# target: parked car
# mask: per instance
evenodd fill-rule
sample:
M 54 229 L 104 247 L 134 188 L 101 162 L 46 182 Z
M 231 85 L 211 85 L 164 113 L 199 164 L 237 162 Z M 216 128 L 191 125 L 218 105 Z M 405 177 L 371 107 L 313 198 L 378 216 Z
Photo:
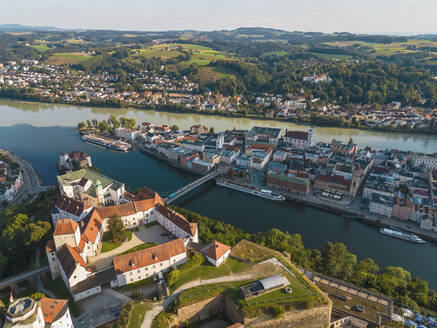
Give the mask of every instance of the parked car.
M 356 311 L 359 312 L 363 312 L 364 310 L 364 306 L 362 305 L 357 305 L 356 307 Z

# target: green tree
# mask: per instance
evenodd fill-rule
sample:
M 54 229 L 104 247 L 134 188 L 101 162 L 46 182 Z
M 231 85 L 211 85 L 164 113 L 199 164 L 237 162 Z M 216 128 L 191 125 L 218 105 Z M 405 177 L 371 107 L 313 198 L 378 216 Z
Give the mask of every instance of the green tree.
M 342 243 L 335 243 L 327 242 L 322 252 L 324 260 L 324 269 L 325 273 L 331 276 L 346 280 L 347 281 L 351 279 L 354 271 L 354 267 L 357 263 L 357 259 L 355 255 L 348 252 L 346 246 Z
M 172 127 L 172 130 L 175 131 L 179 131 L 179 129 L 178 125 L 174 124 Z
M 102 121 L 98 123 L 98 128 L 101 133 L 107 132 L 110 127 L 106 121 Z
M 209 129 L 209 133 L 211 134 L 214 134 L 215 132 L 214 127 L 212 127 Z
M 78 122 L 78 129 L 82 129 L 86 128 L 86 124 L 84 122 L 80 122 L 79 124 Z
M 109 231 L 111 235 L 111 239 L 114 241 L 118 241 L 123 240 L 124 236 L 125 228 L 123 223 L 120 217 L 118 216 L 112 216 L 109 220 Z
M 39 299 L 43 298 L 47 296 L 43 293 L 41 292 L 37 292 L 32 294 L 31 293 L 30 298 L 37 300 L 41 300 Z

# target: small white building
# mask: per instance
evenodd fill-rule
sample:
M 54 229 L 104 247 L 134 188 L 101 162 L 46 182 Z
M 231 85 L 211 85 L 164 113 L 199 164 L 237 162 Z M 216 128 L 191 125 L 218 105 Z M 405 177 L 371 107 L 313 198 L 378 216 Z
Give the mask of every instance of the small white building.
M 217 267 L 225 261 L 229 256 L 232 248 L 225 244 L 221 243 L 217 241 L 213 241 L 202 249 L 201 251 L 204 255 L 207 260 L 213 265 Z

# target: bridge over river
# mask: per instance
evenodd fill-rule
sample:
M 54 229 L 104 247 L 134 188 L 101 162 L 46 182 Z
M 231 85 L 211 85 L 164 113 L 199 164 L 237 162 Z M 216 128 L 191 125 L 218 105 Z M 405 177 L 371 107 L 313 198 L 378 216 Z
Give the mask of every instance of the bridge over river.
M 189 192 L 203 184 L 215 178 L 224 172 L 221 170 L 215 170 L 211 172 L 190 183 L 167 196 L 164 200 L 167 204 L 170 204 L 184 195 Z

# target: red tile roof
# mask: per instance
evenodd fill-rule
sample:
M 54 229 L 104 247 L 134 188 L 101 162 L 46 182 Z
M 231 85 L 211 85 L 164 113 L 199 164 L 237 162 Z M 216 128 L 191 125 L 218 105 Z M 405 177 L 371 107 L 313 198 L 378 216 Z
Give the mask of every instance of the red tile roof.
M 217 241 L 213 241 L 204 248 L 202 249 L 202 253 L 211 258 L 217 261 L 219 259 L 228 251 L 231 249 L 228 245 L 221 243 Z
M 64 219 L 59 219 L 56 224 L 54 235 L 59 235 L 74 234 L 76 231 L 78 227 L 78 223 L 73 220 L 70 218 L 62 218 Z
M 47 324 L 51 324 L 59 318 L 64 314 L 68 307 L 68 300 L 60 299 L 53 299 L 44 297 L 40 299 L 40 304 L 41 308 L 44 319 Z
M 79 247 L 82 251 L 85 243 L 85 242 L 89 242 L 94 243 L 100 230 L 103 223 L 103 219 L 99 213 L 95 208 L 91 213 L 80 222 L 81 228 L 81 239 Z
M 166 207 L 159 204 L 156 208 L 157 211 L 172 222 L 177 226 L 189 234 L 190 236 L 194 236 L 197 230 L 197 224 L 195 223 L 190 223 L 185 217 L 178 213 L 169 209 Z
M 114 267 L 116 274 L 120 274 L 157 263 L 168 260 L 172 257 L 186 252 L 185 244 L 183 239 L 178 239 L 164 244 L 123 255 L 118 256 L 113 258 Z

